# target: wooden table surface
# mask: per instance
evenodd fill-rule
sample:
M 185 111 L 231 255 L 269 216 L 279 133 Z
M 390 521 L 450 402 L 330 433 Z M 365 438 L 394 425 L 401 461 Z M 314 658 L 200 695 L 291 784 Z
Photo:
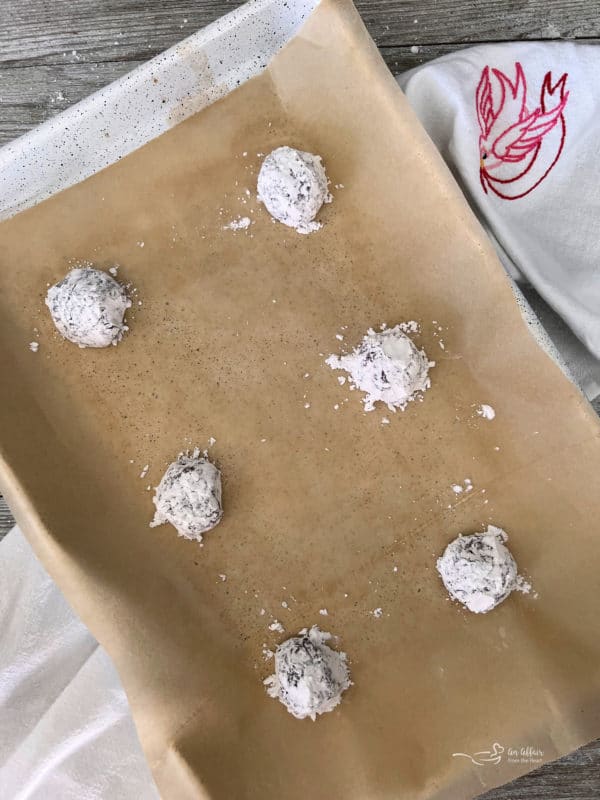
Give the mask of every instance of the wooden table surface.
M 0 0 L 0 147 L 237 6 L 237 0 Z M 477 43 L 516 40 L 575 39 L 587 42 L 600 42 L 600 2 L 594 0 L 378 0 L 354 0 L 390 68 L 395 74 L 432 58 Z M 480 800 L 600 800 L 600 739 L 561 760 L 545 766 L 511 784 L 483 795 Z M 13 523 L 10 513 L 0 497 L 0 539 Z

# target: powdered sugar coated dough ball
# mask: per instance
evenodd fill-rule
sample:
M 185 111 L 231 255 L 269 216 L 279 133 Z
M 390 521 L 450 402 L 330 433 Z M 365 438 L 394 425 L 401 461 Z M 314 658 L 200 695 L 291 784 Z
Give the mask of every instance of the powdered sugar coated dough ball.
M 345 653 L 332 650 L 325 642 L 331 638 L 330 634 L 319 630 L 318 626 L 313 626 L 310 630 L 304 629 L 295 637 L 290 638 L 278 646 L 275 655 L 275 674 L 265 680 L 270 696 L 278 699 L 295 718 L 302 719 L 309 717 L 314 721 L 317 715 L 331 711 L 340 703 L 342 693 L 351 685 Z
M 507 534 L 499 528 L 490 525 L 484 533 L 464 536 L 460 536 L 449 544 L 441 558 L 437 562 L 437 569 L 450 596 L 475 613 L 487 613 L 506 599 L 513 590 L 529 591 L 527 584 L 520 585 L 521 580 L 518 575 L 516 562 L 506 546 Z
M 181 536 L 201 542 L 203 534 L 216 526 L 222 518 L 222 505 L 221 474 L 213 463 L 195 451 L 191 456 L 182 453 L 176 461 L 170 464 L 156 489 L 153 501 L 156 508 L 155 516 L 150 525 L 154 527 L 166 523 L 173 525 Z
M 331 198 L 327 188 L 328 180 L 319 156 L 284 146 L 276 149 L 266 156 L 260 170 L 257 183 L 258 199 L 262 201 L 272 217 L 286 225 L 306 234 L 319 229 L 322 225 L 314 220 L 324 202 L 330 202 Z
M 70 271 L 63 280 L 51 287 L 47 293 L 46 302 L 55 325 L 62 336 L 81 347 L 100 348 L 118 344 L 127 328 L 124 322 L 125 310 L 132 305 L 123 286 L 107 273 L 93 268 L 75 268 Z
M 358 389 L 365 392 L 364 405 L 366 411 L 372 411 L 375 403 L 379 401 L 385 403 L 390 410 L 402 409 L 430 386 L 429 368 L 435 364 L 429 361 L 424 351 L 418 349 L 414 342 L 403 332 L 401 324 L 379 332 L 369 329 L 360 344 L 351 353 L 342 356 L 332 355 L 325 362 L 333 369 L 343 369 L 349 373 L 351 383 Z

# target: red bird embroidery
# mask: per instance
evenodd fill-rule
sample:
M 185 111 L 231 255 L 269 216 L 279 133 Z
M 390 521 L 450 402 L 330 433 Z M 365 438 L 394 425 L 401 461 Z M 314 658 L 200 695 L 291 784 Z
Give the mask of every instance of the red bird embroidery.
M 532 110 L 527 107 L 527 84 L 521 63 L 515 62 L 516 76 L 514 83 L 500 70 L 486 66 L 483 71 L 476 91 L 476 104 L 478 120 L 481 133 L 479 140 L 481 185 L 486 193 L 490 190 L 500 197 L 513 200 L 527 195 L 547 176 L 558 160 L 564 145 L 566 126 L 563 112 L 569 96 L 566 88 L 567 72 L 553 86 L 550 70 L 546 73 L 541 88 L 539 106 Z

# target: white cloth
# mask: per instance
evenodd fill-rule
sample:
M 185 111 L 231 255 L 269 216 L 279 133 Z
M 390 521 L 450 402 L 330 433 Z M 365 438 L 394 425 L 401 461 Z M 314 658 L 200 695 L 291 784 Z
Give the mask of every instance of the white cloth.
M 529 282 L 586 347 L 580 345 L 544 306 L 533 299 L 533 306 L 538 306 L 545 326 L 590 400 L 600 392 L 600 168 L 597 144 L 600 138 L 600 48 L 592 45 L 525 42 L 478 46 L 447 55 L 401 75 L 398 80 L 414 110 L 460 184 L 470 204 L 489 233 L 508 272 L 519 281 Z
M 142 752 L 123 689 L 110 659 L 68 605 L 60 591 L 37 560 L 20 531 L 16 527 L 0 543 L 0 799 L 8 800 L 160 800 Z
M 600 135 L 600 83 L 596 78 L 600 65 L 600 48 L 582 45 L 526 43 L 477 47 L 446 56 L 401 76 L 399 82 L 493 240 L 506 267 L 513 276 L 530 281 L 549 306 L 526 287 L 525 294 L 589 398 L 600 391 L 600 363 L 580 344 L 580 338 L 596 356 L 600 355 L 600 245 L 596 233 L 600 188 L 600 169 L 594 144 Z M 76 617 L 33 553 L 17 528 L 0 545 L 0 800 L 159 800 L 140 747 L 124 693 L 110 659 Z M 480 151 L 486 151 L 489 168 L 480 178 Z M 565 73 L 563 100 L 556 104 L 562 88 L 555 82 Z M 560 157 L 552 164 L 561 143 L 563 122 L 566 130 Z M 550 306 L 558 312 L 579 339 L 552 313 Z M 527 194 L 517 199 L 507 200 L 497 194 Z M 550 69 L 553 75 L 542 95 L 545 76 Z M 538 147 L 535 163 L 525 171 Z M 479 118 L 476 103 L 479 84 Z M 521 102 L 526 83 L 526 103 Z

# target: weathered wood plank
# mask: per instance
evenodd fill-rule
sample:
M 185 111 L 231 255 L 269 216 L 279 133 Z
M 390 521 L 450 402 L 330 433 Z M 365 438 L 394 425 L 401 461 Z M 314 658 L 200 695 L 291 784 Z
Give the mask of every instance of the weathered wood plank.
M 14 520 L 10 511 L 4 499 L 0 495 L 0 541 L 13 526 L 14 524 Z
M 481 795 L 477 800 L 597 800 L 600 795 L 600 779 L 599 775 L 600 755 L 600 740 L 597 740 L 559 760 L 546 765 L 504 786 Z
M 600 35 L 600 5 L 592 0 L 529 0 L 525 3 L 521 0 L 470 0 L 461 3 L 450 0 L 358 0 L 356 4 L 368 28 L 379 46 L 410 44 L 469 43 L 514 40 L 594 37 Z
M 45 0 L 3 0 L 0 9 L 0 63 L 48 64 L 132 60 L 142 60 L 157 53 L 239 5 L 238 0 L 171 0 L 168 4 L 161 0 L 87 0 L 49 3 Z M 600 4 L 591 0 L 503 0 L 499 3 L 480 0 L 458 3 L 454 0 L 357 0 L 357 6 L 376 42 L 381 46 L 417 45 L 510 40 L 596 37 L 600 36 Z
M 122 61 L 116 62 L 79 63 L 56 65 L 44 65 L 0 67 L 0 146 L 8 142 L 115 80 L 142 62 Z
M 416 43 L 411 45 L 391 46 L 380 46 L 379 49 L 392 73 L 396 75 L 438 57 L 478 44 L 473 42 L 465 43 L 450 43 L 422 44 Z M 578 39 L 579 42 L 598 45 L 600 38 Z

